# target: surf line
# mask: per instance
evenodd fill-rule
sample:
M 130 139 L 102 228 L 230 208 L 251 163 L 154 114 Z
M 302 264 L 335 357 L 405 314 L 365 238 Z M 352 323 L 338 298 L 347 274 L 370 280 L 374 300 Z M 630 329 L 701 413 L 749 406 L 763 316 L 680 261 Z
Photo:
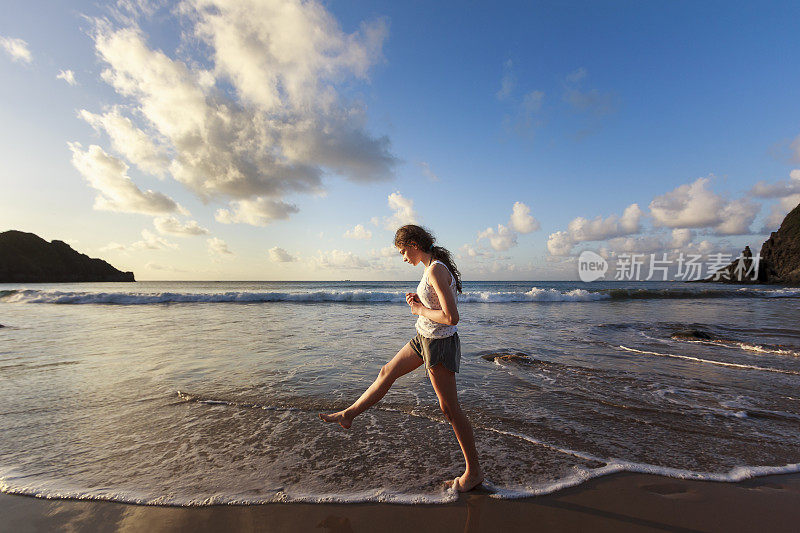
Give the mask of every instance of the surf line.
M 665 357 L 677 358 L 687 360 L 709 364 L 728 367 L 779 373 L 796 375 L 800 375 L 800 372 L 789 370 L 785 370 L 766 367 L 761 367 L 753 365 L 749 365 L 733 363 L 728 363 L 719 361 L 709 360 L 689 356 L 648 351 L 631 348 L 619 344 L 619 348 L 627 351 L 646 354 L 650 354 Z

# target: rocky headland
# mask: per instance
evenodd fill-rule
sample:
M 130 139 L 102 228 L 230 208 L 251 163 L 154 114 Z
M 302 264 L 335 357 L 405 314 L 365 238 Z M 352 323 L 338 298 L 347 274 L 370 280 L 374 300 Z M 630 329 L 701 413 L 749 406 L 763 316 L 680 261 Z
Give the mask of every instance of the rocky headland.
M 10 230 L 0 233 L 0 283 L 42 283 L 65 282 L 135 282 L 133 272 L 121 272 L 102 259 L 92 258 L 76 251 L 63 241 L 55 240 L 48 242 L 35 234 L 14 230 Z

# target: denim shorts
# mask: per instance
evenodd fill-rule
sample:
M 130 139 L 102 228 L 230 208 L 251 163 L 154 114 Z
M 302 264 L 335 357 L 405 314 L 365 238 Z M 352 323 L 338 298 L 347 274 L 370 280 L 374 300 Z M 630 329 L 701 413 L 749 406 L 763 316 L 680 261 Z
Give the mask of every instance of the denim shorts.
M 441 338 L 428 338 L 418 333 L 410 342 L 411 348 L 422 358 L 427 373 L 428 369 L 440 362 L 446 368 L 454 372 L 459 372 L 461 353 L 460 340 L 456 332 L 452 336 Z

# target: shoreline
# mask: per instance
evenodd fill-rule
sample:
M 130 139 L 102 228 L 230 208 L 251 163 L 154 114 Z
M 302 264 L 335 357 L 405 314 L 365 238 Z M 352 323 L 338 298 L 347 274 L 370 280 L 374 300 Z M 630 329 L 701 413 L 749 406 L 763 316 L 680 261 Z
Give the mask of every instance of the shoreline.
M 163 531 L 174 532 L 234 530 L 295 531 L 319 530 L 332 532 L 369 531 L 378 527 L 385 532 L 402 531 L 529 531 L 536 528 L 554 531 L 746 531 L 763 530 L 772 532 L 795 531 L 800 520 L 800 473 L 770 475 L 734 482 L 683 480 L 658 475 L 623 472 L 597 478 L 547 495 L 516 499 L 496 499 L 481 491 L 462 494 L 457 502 L 443 504 L 343 503 L 322 504 L 290 503 L 188 507 L 143 505 L 97 500 L 64 500 L 0 493 L 0 517 L 9 531 L 22 532 L 67 530 L 74 531 Z

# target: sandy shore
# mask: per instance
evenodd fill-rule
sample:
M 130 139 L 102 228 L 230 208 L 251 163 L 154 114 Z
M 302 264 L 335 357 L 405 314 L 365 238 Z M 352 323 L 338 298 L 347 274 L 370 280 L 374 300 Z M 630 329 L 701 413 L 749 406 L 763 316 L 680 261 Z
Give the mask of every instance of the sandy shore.
M 164 531 L 187 532 L 216 531 L 298 531 L 357 532 L 378 531 L 382 533 L 413 531 L 461 532 L 526 531 L 721 531 L 728 532 L 749 531 L 768 532 L 797 531 L 800 523 L 800 474 L 763 477 L 734 484 L 677 480 L 658 476 L 624 473 L 594 480 L 577 487 L 546 496 L 517 500 L 498 500 L 479 493 L 464 494 L 458 502 L 445 505 L 342 504 L 273 504 L 257 506 L 225 506 L 193 508 L 141 506 L 107 502 L 55 500 L 0 494 L 0 530 L 20 533 L 30 531 Z

